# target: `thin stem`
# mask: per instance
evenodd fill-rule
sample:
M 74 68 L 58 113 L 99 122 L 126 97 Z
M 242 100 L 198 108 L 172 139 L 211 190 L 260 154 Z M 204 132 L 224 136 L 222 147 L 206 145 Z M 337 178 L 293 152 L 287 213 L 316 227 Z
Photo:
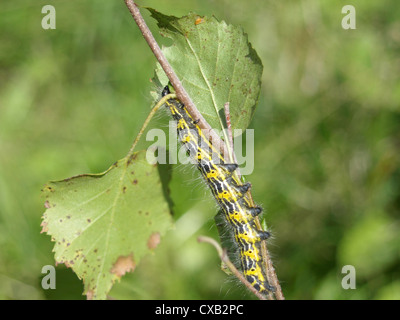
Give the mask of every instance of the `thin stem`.
M 234 265 L 230 260 L 225 249 L 222 249 L 220 245 L 213 239 L 208 237 L 203 236 L 199 236 L 201 237 L 198 237 L 198 242 L 205 242 L 210 244 L 214 246 L 217 251 L 219 256 L 221 260 L 231 271 L 247 288 L 261 300 L 266 300 L 266 297 L 264 296 L 253 287 L 237 269 Z
M 153 107 L 142 126 L 131 147 L 126 157 L 130 157 L 133 153 L 136 146 L 147 126 L 151 120 L 154 115 L 161 106 L 166 103 L 167 100 L 170 99 L 176 98 L 176 95 L 173 93 L 165 96 L 161 98 L 157 104 Z

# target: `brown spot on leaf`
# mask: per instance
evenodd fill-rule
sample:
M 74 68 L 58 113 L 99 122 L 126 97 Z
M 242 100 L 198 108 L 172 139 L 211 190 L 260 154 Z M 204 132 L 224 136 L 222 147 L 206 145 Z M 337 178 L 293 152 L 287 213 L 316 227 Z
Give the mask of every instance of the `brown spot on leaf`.
M 54 192 L 54 189 L 53 188 L 49 186 L 45 186 L 43 189 L 43 191 L 47 191 Z
M 195 20 L 195 25 L 196 25 L 200 24 L 204 22 L 204 19 L 200 17 Z
M 132 272 L 135 270 L 136 264 L 133 258 L 133 254 L 128 255 L 130 256 L 120 256 L 114 264 L 112 268 L 111 269 L 111 273 L 115 274 L 116 276 L 120 278 L 122 276 L 127 272 Z
M 139 182 L 138 181 L 137 179 L 134 179 L 132 183 L 135 185 Z
M 43 228 L 42 229 L 40 233 L 48 232 L 48 223 L 46 221 L 42 221 L 41 225 L 39 225 Z
M 122 190 L 123 192 L 124 193 L 125 193 L 127 188 L 126 187 L 125 185 Z
M 93 300 L 94 295 L 94 291 L 93 290 L 89 290 L 86 292 L 87 300 Z
M 127 166 L 129 166 L 133 160 L 134 161 L 137 157 L 137 153 L 132 154 L 128 159 L 127 162 Z
M 46 200 L 44 204 L 44 207 L 47 209 L 51 208 L 50 204 L 48 200 Z
M 147 245 L 149 249 L 154 249 L 159 245 L 160 241 L 160 233 L 156 232 L 151 234 L 147 242 Z

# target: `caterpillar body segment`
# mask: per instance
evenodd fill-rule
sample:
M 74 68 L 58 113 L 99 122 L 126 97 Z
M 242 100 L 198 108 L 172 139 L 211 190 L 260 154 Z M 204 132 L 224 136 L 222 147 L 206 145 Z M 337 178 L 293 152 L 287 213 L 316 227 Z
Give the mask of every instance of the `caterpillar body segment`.
M 258 230 L 255 222 L 254 217 L 260 214 L 262 210 L 260 207 L 253 207 L 246 193 L 252 188 L 250 183 L 242 183 L 233 173 L 238 168 L 237 164 L 227 163 L 221 152 L 215 149 L 197 124 L 199 122 L 194 120 L 180 101 L 176 98 L 167 100 L 166 105 L 169 109 L 177 125 L 178 138 L 185 147 L 190 156 L 195 159 L 198 168 L 209 187 L 216 201 L 220 207 L 226 220 L 231 227 L 238 250 L 242 272 L 245 277 L 258 292 L 265 294 L 275 289 L 269 285 L 262 265 L 261 242 L 269 237 L 269 232 Z M 162 97 L 170 93 L 167 85 L 162 92 Z

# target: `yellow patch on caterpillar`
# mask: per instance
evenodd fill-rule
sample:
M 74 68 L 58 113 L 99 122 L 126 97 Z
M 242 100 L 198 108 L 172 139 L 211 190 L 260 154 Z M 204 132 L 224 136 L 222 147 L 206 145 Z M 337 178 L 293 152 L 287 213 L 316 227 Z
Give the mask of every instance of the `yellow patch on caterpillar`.
M 185 119 L 182 119 L 178 120 L 177 124 L 177 128 L 178 130 L 182 130 L 186 129 L 186 124 L 184 120 Z
M 244 242 L 248 244 L 253 244 L 261 241 L 262 240 L 260 236 L 256 233 L 252 231 L 249 230 L 250 231 L 238 232 L 234 235 L 238 242 Z
M 182 135 L 180 139 L 182 143 L 187 143 L 191 141 L 191 139 L 190 135 Z
M 262 275 L 261 269 L 257 264 L 256 266 L 248 269 L 244 271 L 244 275 L 248 275 L 252 276 L 257 275 L 258 279 L 259 278 L 261 277 L 258 275 Z
M 241 254 L 245 257 L 247 257 L 251 259 L 256 261 L 260 261 L 261 259 L 260 255 L 259 254 L 258 250 L 254 249 L 250 249 L 248 250 L 242 251 Z
M 218 171 L 216 170 L 209 170 L 211 171 L 206 174 L 206 179 L 209 179 L 218 177 L 220 175 Z
M 219 199 L 224 199 L 228 201 L 236 201 L 236 199 L 234 199 L 233 195 L 226 191 L 227 190 L 222 190 L 224 191 L 218 193 L 218 195 L 217 195 Z

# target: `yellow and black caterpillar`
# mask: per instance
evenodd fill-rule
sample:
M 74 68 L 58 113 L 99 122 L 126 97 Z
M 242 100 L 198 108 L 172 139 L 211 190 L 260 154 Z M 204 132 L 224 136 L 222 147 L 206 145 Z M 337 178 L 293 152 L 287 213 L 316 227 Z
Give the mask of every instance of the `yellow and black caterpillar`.
M 266 239 L 270 236 L 269 232 L 258 230 L 254 221 L 254 217 L 260 214 L 262 210 L 261 208 L 252 206 L 250 200 L 246 194 L 250 187 L 250 183 L 243 183 L 234 176 L 233 172 L 238 168 L 237 164 L 227 163 L 222 154 L 213 147 L 210 141 L 206 138 L 201 129 L 197 124 L 198 121 L 194 120 L 181 102 L 177 99 L 168 99 L 166 104 L 177 124 L 178 138 L 185 147 L 191 158 L 196 159 L 196 164 L 211 190 L 224 215 L 225 219 L 232 228 L 236 244 L 239 252 L 241 268 L 244 275 L 247 280 L 255 289 L 261 293 L 266 293 L 275 289 L 268 284 L 266 275 L 262 265 L 262 258 L 260 246 L 262 240 Z M 162 92 L 163 97 L 170 93 L 169 87 L 167 85 Z

